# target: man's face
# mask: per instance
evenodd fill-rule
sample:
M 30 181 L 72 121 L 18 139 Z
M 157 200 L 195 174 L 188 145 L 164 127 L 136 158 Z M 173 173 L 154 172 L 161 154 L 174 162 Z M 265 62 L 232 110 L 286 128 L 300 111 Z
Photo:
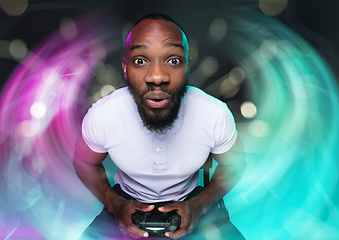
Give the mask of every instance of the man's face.
M 181 31 L 174 23 L 164 20 L 142 20 L 133 28 L 126 41 L 126 55 L 122 60 L 122 65 L 125 79 L 128 80 L 130 90 L 138 106 L 139 113 L 146 127 L 151 130 L 170 128 L 178 114 L 181 99 L 186 89 L 186 81 L 189 68 L 188 53 L 188 44 Z

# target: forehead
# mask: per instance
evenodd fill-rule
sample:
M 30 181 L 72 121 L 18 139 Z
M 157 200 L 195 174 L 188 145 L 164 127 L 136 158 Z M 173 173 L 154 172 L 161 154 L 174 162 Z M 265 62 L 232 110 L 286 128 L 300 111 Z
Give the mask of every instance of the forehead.
M 138 23 L 131 31 L 128 36 L 126 40 L 126 47 L 127 49 L 136 44 L 144 44 L 145 42 L 150 43 L 156 43 L 169 41 L 178 42 L 182 43 L 183 39 L 183 36 L 181 31 L 177 25 L 169 21 L 160 19 L 155 20 L 153 19 L 146 19 Z

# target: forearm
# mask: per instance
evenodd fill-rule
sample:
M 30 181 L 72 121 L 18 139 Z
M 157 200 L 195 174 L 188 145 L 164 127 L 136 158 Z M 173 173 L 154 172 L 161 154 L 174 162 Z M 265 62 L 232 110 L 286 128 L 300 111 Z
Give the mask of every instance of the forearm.
M 109 182 L 104 168 L 102 165 L 96 164 L 95 165 L 86 163 L 79 161 L 74 161 L 74 167 L 77 174 L 79 178 L 83 183 L 100 202 L 104 204 L 107 209 L 112 213 L 112 209 L 111 205 L 112 199 L 121 199 L 120 195 L 116 194 L 112 188 Z
M 188 201 L 196 208 L 200 208 L 203 214 L 215 203 L 222 198 L 238 183 L 242 176 L 246 167 L 246 163 L 245 159 L 239 159 L 239 161 L 235 162 L 231 165 L 226 166 L 219 164 L 216 169 L 211 180 L 208 185 L 202 192 L 190 200 Z
M 122 197 L 115 192 L 108 181 L 104 167 L 101 165 L 95 165 L 86 163 L 79 161 L 74 161 L 74 166 L 77 174 L 79 178 L 83 183 L 93 194 L 95 196 L 103 203 L 107 210 L 113 214 L 119 228 L 130 235 L 134 238 L 147 237 L 148 233 L 134 225 L 131 219 L 131 214 L 137 210 L 144 211 L 150 211 L 155 207 L 152 205 L 146 205 L 134 200 L 127 200 Z

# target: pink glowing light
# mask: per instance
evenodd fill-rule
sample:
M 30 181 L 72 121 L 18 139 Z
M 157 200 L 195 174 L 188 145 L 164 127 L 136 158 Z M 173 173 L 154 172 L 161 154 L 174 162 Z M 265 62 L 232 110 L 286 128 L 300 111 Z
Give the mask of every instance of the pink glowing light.
M 24 59 L 10 78 L 1 96 L 0 105 L 0 126 L 1 132 L 0 139 L 1 167 L 4 178 L 0 185 L 5 194 L 1 197 L 0 208 L 6 208 L 6 212 L 0 215 L 0 237 L 16 237 L 40 239 L 55 237 L 65 239 L 76 239 L 83 229 L 86 221 L 80 221 L 74 219 L 82 219 L 81 207 L 93 197 L 87 195 L 86 191 L 77 178 L 72 166 L 75 140 L 80 130 L 82 118 L 86 111 L 87 84 L 89 83 L 98 64 L 115 47 L 112 35 L 104 34 L 104 30 L 108 25 L 101 13 L 96 13 L 82 17 L 75 22 L 71 21 L 64 25 Z M 15 214 L 16 219 L 8 219 Z

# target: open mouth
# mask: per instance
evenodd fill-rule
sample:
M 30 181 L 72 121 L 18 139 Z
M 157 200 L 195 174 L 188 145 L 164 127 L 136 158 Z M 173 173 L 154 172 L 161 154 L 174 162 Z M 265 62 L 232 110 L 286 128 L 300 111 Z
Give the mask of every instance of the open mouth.
M 146 102 L 149 107 L 154 108 L 162 108 L 166 107 L 169 101 L 169 99 L 146 99 Z
M 167 106 L 167 105 L 170 101 L 171 95 L 161 91 L 153 91 L 148 93 L 144 96 L 144 97 L 147 104 L 150 108 L 163 108 Z

